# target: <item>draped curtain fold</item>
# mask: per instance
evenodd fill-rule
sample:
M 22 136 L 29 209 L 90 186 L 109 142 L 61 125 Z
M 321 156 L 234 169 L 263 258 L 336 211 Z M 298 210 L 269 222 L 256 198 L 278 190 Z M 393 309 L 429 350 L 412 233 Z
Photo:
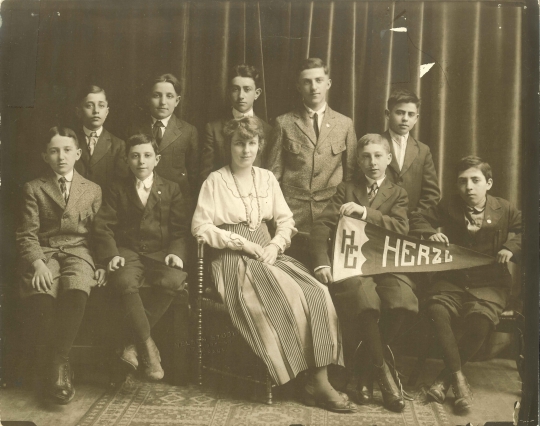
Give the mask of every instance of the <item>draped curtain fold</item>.
M 413 134 L 431 147 L 444 195 L 454 189 L 453 167 L 457 159 L 468 154 L 479 154 L 493 165 L 495 183 L 492 192 L 516 202 L 520 201 L 522 129 L 522 6 L 511 3 L 479 2 L 291 2 L 256 2 L 252 1 L 206 2 L 187 1 L 174 3 L 138 3 L 130 9 L 112 6 L 78 8 L 75 1 L 63 10 L 40 1 L 37 62 L 33 110 L 20 115 L 25 125 L 15 131 L 15 138 L 23 151 L 31 153 L 35 148 L 36 132 L 47 127 L 57 118 L 72 119 L 77 88 L 84 82 L 96 81 L 108 90 L 111 111 L 106 125 L 119 135 L 133 116 L 143 108 L 142 80 L 155 72 L 172 72 L 182 80 L 182 97 L 176 114 L 200 129 L 210 120 L 220 116 L 226 107 L 227 70 L 236 63 L 247 62 L 261 68 L 263 94 L 255 105 L 256 114 L 268 120 L 291 109 L 299 100 L 294 81 L 294 72 L 300 60 L 310 56 L 320 57 L 329 63 L 332 81 L 329 99 L 331 107 L 352 118 L 358 135 L 386 130 L 385 105 L 391 89 L 398 87 L 408 88 L 418 93 L 422 101 L 419 120 Z M 420 68 L 433 63 L 432 68 L 421 77 Z

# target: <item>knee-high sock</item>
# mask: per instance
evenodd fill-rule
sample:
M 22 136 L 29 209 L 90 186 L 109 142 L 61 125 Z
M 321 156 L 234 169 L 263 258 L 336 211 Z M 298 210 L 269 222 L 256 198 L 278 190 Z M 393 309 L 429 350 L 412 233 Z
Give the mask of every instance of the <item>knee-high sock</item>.
M 148 301 L 145 301 L 146 310 L 146 314 L 150 328 L 153 328 L 155 325 L 168 309 L 174 297 L 173 295 L 164 292 L 157 289 L 154 289 L 151 294 Z
M 467 331 L 461 338 L 458 343 L 459 353 L 462 366 L 473 357 L 482 346 L 492 326 L 491 321 L 486 316 L 478 314 L 471 314 L 467 320 Z
M 461 360 L 458 348 L 458 345 L 451 327 L 451 318 L 450 313 L 444 305 L 438 303 L 434 303 L 428 306 L 427 312 L 436 335 L 443 352 L 444 360 L 446 367 L 453 373 L 459 371 L 461 368 Z
M 22 348 L 23 354 L 28 353 L 30 354 L 34 352 L 36 346 L 46 344 L 51 341 L 51 333 L 54 317 L 56 300 L 51 296 L 46 294 L 37 294 L 24 299 L 22 303 L 22 316 L 21 320 L 23 329 L 23 343 Z
M 384 315 L 382 315 L 379 323 L 384 345 L 390 345 L 396 338 L 398 336 L 407 313 L 407 311 L 400 309 L 394 309 L 384 313 Z
M 145 342 L 150 336 L 150 326 L 142 301 L 139 293 L 132 293 L 128 294 L 122 295 L 122 300 L 127 322 L 131 328 L 135 339 L 139 343 Z
M 86 303 L 88 296 L 84 291 L 78 290 L 69 290 L 60 293 L 58 297 L 57 314 L 55 325 L 55 329 L 56 335 L 54 343 L 54 349 L 57 355 L 65 357 L 69 356 L 69 353 L 77 334 L 84 315 Z
M 373 311 L 369 311 L 359 314 L 359 327 L 361 327 L 363 345 L 365 344 L 367 350 L 371 356 L 372 363 L 380 367 L 383 363 L 383 348 L 381 336 L 378 323 L 377 321 L 378 313 Z

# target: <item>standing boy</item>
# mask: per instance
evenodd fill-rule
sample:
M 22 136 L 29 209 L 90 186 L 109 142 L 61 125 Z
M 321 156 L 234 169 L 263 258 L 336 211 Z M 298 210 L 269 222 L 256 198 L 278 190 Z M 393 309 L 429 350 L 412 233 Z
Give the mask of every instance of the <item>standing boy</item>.
M 351 371 L 355 362 L 353 354 L 358 342 L 362 342 L 362 355 L 359 365 L 361 373 L 357 385 L 357 402 L 364 405 L 373 401 L 373 375 L 375 371 L 384 404 L 388 409 L 398 412 L 404 409 L 403 396 L 384 359 L 384 349 L 398 334 L 401 325 L 408 313 L 418 313 L 418 302 L 413 290 L 413 281 L 401 274 L 383 274 L 372 276 L 351 277 L 338 283 L 333 283 L 329 253 L 336 227 L 341 215 L 351 216 L 404 235 L 408 233 L 407 208 L 408 200 L 406 191 L 386 178 L 386 170 L 392 159 L 388 142 L 379 134 L 368 134 L 359 139 L 357 149 L 358 163 L 362 172 L 358 180 L 341 183 L 328 205 L 313 225 L 310 240 L 310 246 L 315 276 L 320 282 L 327 284 L 344 331 L 344 351 L 347 365 Z
M 429 147 L 416 139 L 410 134 L 419 117 L 420 100 L 415 94 L 407 90 L 400 89 L 392 92 L 387 103 L 387 108 L 385 112 L 389 128 L 382 136 L 389 142 L 392 158 L 387 174 L 388 179 L 406 189 L 409 199 L 409 214 L 415 211 L 429 208 L 439 203 L 440 195 L 437 176 Z
M 178 184 L 184 197 L 191 197 L 192 200 L 196 200 L 198 195 L 198 169 L 199 165 L 198 148 L 198 133 L 195 127 L 176 117 L 174 111 L 180 100 L 180 82 L 173 74 L 163 74 L 151 80 L 146 90 L 145 96 L 149 112 L 148 116 L 144 118 L 141 124 L 135 126 L 131 134 L 142 133 L 153 136 L 158 146 L 158 153 L 161 159 L 156 170 L 162 177 Z
M 230 163 L 230 150 L 226 149 L 225 138 L 223 132 L 224 124 L 233 119 L 240 119 L 244 117 L 255 117 L 258 121 L 264 132 L 265 140 L 268 140 L 272 129 L 267 123 L 255 115 L 253 109 L 253 105 L 256 99 L 261 95 L 262 91 L 260 84 L 260 72 L 255 67 L 245 64 L 241 64 L 233 67 L 230 73 L 229 80 L 228 95 L 231 108 L 226 117 L 211 122 L 206 125 L 201 158 L 201 164 L 200 179 L 201 185 L 211 172 L 217 170 Z M 259 152 L 253 165 L 259 167 L 265 163 L 264 159 L 264 151 Z
M 95 220 L 95 244 L 98 262 L 107 266 L 110 284 L 120 295 L 126 318 L 133 336 L 126 336 L 121 360 L 132 369 L 138 369 L 140 353 L 144 367 L 144 373 L 149 379 L 158 380 L 163 379 L 164 372 L 161 366 L 159 352 L 151 336 L 151 329 L 165 313 L 177 291 L 183 289 L 186 273 L 182 271 L 186 254 L 186 238 L 189 233 L 188 201 L 177 184 L 161 177 L 155 171 L 160 160 L 156 143 L 150 135 L 138 134 L 130 137 L 126 144 L 128 165 L 131 172 L 125 180 L 113 182 L 105 192 L 104 203 Z M 138 292 L 144 281 L 153 287 L 152 297 L 144 305 Z
M 324 209 L 340 183 L 351 179 L 354 171 L 356 138 L 352 120 L 347 117 L 332 110 L 327 104 L 327 93 L 331 86 L 328 69 L 324 62 L 317 58 L 310 58 L 303 61 L 298 69 L 297 80 L 297 89 L 301 94 L 303 104 L 296 109 L 277 118 L 270 144 L 266 168 L 272 171 L 280 183 L 285 198 L 294 215 L 295 225 L 300 233 L 293 241 L 289 254 L 300 257 L 303 262 L 307 261 L 304 247 L 313 223 Z
M 101 190 L 99 186 L 87 180 L 74 170 L 74 165 L 81 155 L 76 134 L 73 130 L 63 127 L 54 127 L 49 130 L 42 156 L 52 169 L 46 175 L 25 184 L 23 190 L 23 200 L 22 221 L 16 232 L 17 247 L 21 258 L 22 274 L 20 293 L 23 299 L 23 315 L 25 332 L 26 348 L 32 350 L 37 343 L 49 345 L 48 362 L 46 369 L 46 395 L 58 404 L 66 404 L 74 398 L 73 373 L 69 361 L 69 354 L 83 317 L 88 296 L 93 285 L 105 285 L 105 270 L 95 268 L 90 249 L 90 225 L 101 204 Z
M 81 143 L 81 158 L 75 163 L 75 168 L 81 175 L 103 187 L 113 180 L 127 177 L 127 167 L 125 161 L 125 148 L 124 141 L 111 134 L 103 126 L 109 112 L 107 97 L 104 89 L 94 84 L 83 88 L 78 99 L 79 104 L 76 108 L 76 115 L 82 122 L 82 128 L 78 133 L 78 137 Z
M 461 368 L 482 346 L 488 334 L 499 321 L 499 316 L 506 306 L 508 290 L 511 284 L 511 278 L 507 265 L 510 260 L 514 260 L 521 253 L 521 213 L 509 201 L 486 194 L 493 184 L 492 172 L 488 163 L 475 156 L 461 158 L 457 166 L 457 194 L 442 200 L 440 204 L 425 211 L 420 211 L 411 215 L 411 233 L 434 241 L 456 244 L 495 257 L 498 264 L 468 269 L 436 273 L 428 289 L 427 312 L 443 351 L 445 366 L 428 391 L 428 395 L 442 404 L 451 385 L 455 397 L 454 406 L 459 410 L 466 410 L 472 406 L 472 394 Z M 466 322 L 466 331 L 458 343 L 451 328 L 451 321 L 460 319 Z M 442 226 L 445 230 L 444 235 L 436 230 Z

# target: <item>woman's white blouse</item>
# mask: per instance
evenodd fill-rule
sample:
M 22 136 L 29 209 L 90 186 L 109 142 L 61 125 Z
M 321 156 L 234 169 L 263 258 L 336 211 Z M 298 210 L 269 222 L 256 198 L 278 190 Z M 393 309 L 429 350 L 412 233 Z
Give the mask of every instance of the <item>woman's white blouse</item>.
M 202 186 L 193 218 L 191 229 L 194 236 L 201 238 L 212 247 L 220 249 L 227 248 L 240 251 L 247 239 L 237 234 L 219 228 L 220 225 L 247 222 L 246 209 L 250 219 L 251 228 L 257 228 L 261 221 L 272 221 L 276 229 L 275 237 L 270 242 L 277 245 L 282 253 L 290 245 L 291 239 L 297 232 L 294 223 L 293 215 L 285 200 L 277 180 L 271 171 L 253 166 L 256 190 L 259 202 L 255 196 L 255 191 L 251 188 L 252 197 L 244 197 L 244 203 L 240 196 L 229 166 L 226 166 L 210 174 Z M 257 212 L 260 205 L 261 215 Z

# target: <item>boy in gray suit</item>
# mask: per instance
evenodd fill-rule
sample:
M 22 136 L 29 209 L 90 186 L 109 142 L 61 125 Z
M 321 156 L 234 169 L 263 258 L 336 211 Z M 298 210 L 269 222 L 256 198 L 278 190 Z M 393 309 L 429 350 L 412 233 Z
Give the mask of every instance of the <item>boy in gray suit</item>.
M 23 191 L 22 221 L 16 232 L 17 246 L 21 261 L 22 272 L 20 292 L 23 299 L 23 306 L 26 349 L 37 343 L 45 343 L 49 346 L 51 359 L 46 370 L 46 393 L 55 403 L 66 404 L 74 398 L 73 375 L 69 361 L 69 353 L 83 317 L 87 299 L 92 287 L 105 285 L 105 270 L 96 268 L 89 247 L 90 225 L 101 204 L 102 194 L 99 186 L 84 178 L 74 170 L 74 165 L 81 155 L 77 137 L 73 130 L 63 127 L 52 127 L 49 132 L 42 157 L 52 168 L 46 175 L 25 184 Z
M 320 58 L 308 58 L 301 63 L 297 75 L 297 89 L 302 96 L 303 104 L 296 109 L 277 118 L 270 144 L 266 167 L 273 172 L 280 183 L 285 198 L 294 215 L 295 224 L 300 234 L 293 241 L 288 253 L 292 256 L 305 263 L 307 259 L 307 252 L 304 248 L 313 223 L 324 209 L 340 183 L 351 179 L 355 166 L 356 135 L 351 119 L 331 109 L 327 104 L 326 97 L 332 83 L 326 64 Z

